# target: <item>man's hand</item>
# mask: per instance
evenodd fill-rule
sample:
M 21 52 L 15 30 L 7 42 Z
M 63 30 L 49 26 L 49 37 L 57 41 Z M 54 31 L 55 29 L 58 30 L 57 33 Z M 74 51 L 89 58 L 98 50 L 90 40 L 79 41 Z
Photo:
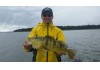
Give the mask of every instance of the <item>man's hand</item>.
M 29 44 L 29 40 L 25 41 L 25 43 L 23 45 L 25 49 L 29 50 L 33 47 L 31 46 L 33 45 Z
M 66 53 L 64 52 L 56 52 L 54 53 L 58 56 L 66 55 Z

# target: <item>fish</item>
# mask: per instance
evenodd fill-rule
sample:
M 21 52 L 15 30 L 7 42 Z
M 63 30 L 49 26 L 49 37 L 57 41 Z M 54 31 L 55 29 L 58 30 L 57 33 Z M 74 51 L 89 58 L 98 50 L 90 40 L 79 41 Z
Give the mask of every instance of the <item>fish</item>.
M 75 55 L 76 55 L 76 51 L 71 49 L 68 49 L 68 46 L 65 42 L 56 40 L 52 37 L 50 36 L 43 37 L 35 36 L 36 37 L 31 37 L 30 40 L 31 43 L 33 48 L 38 49 L 42 49 L 49 50 L 55 52 L 65 52 L 67 54 L 70 59 L 74 59 Z

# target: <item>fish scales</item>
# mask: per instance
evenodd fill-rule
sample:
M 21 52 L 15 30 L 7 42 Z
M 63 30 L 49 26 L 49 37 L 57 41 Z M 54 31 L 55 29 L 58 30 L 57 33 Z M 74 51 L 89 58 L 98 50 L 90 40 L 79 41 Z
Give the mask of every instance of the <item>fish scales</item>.
M 74 51 L 70 49 L 69 50 L 67 44 L 63 43 L 65 42 L 55 40 L 55 39 L 49 36 L 45 37 L 40 37 L 36 36 L 31 38 L 30 39 L 31 43 L 33 47 L 34 48 L 39 49 L 43 48 L 41 49 L 50 50 L 56 52 L 66 52 L 66 54 L 70 57 L 68 58 L 73 59 L 75 55 L 75 51 Z

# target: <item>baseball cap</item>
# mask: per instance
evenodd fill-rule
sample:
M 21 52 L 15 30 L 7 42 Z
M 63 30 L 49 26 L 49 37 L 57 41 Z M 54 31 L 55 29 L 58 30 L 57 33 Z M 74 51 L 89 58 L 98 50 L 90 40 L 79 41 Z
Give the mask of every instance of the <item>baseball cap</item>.
M 46 8 L 43 9 L 41 15 L 44 17 L 48 16 L 49 17 L 53 16 L 53 12 L 51 8 L 46 7 Z

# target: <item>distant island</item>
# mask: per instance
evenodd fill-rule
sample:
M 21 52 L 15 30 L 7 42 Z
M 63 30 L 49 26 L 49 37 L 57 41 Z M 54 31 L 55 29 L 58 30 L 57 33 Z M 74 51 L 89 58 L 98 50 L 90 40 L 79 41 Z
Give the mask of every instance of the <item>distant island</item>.
M 79 26 L 56 26 L 59 28 L 63 30 L 76 30 L 89 29 L 100 29 L 100 25 L 83 25 Z M 19 29 L 12 31 L 15 32 L 27 32 L 32 30 L 32 28 L 21 28 L 23 29 Z

